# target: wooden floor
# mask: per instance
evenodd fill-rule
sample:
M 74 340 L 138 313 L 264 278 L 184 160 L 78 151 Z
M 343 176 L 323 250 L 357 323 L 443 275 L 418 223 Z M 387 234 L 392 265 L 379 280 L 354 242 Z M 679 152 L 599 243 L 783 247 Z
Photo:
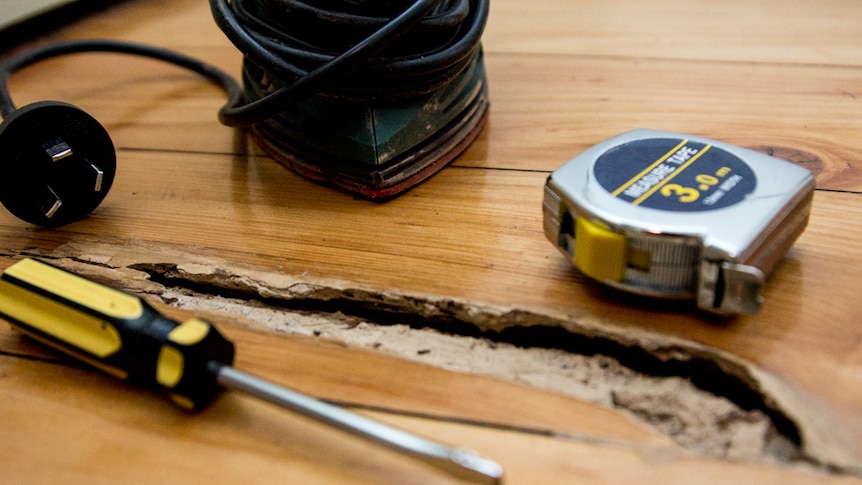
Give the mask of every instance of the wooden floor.
M 862 3 L 850 0 L 654 1 L 494 0 L 483 42 L 492 107 L 487 124 L 474 144 L 450 166 L 414 190 L 384 204 L 359 199 L 296 177 L 215 117 L 224 94 L 192 74 L 157 62 L 108 54 L 79 55 L 45 62 L 14 75 L 9 86 L 18 105 L 51 98 L 76 104 L 105 124 L 117 148 L 119 171 L 110 195 L 91 217 L 56 230 L 40 229 L 0 212 L 0 261 L 4 267 L 25 256 L 36 256 L 144 296 L 177 319 L 193 313 L 183 299 L 202 289 L 261 293 L 243 310 L 225 311 L 223 305 L 193 307 L 218 323 L 239 347 L 237 367 L 435 440 L 474 449 L 505 467 L 507 483 L 771 483 L 858 482 L 862 475 L 862 74 Z M 809 226 L 769 280 L 761 312 L 719 323 L 685 306 L 643 301 L 608 291 L 577 273 L 542 234 L 542 187 L 548 174 L 591 145 L 639 126 L 683 132 L 776 154 L 813 171 L 818 182 Z M 239 394 L 230 392 L 202 413 L 189 415 L 156 395 L 123 384 L 50 353 L 0 325 L 0 480 L 4 483 L 453 483 L 446 474 Z M 681 443 L 675 432 L 640 413 L 452 362 L 448 366 L 374 349 L 333 338 L 288 334 L 255 319 L 252 311 L 271 295 L 286 302 L 306 301 L 310 312 L 386 324 L 380 313 L 461 333 L 463 324 L 489 333 L 466 335 L 492 347 L 499 335 L 516 335 L 505 344 L 526 347 L 512 330 L 541 326 L 580 344 L 562 347 L 585 354 L 597 352 L 660 381 L 679 379 L 768 417 L 792 450 L 755 459 L 718 456 Z M 0 54 L 4 58 L 26 48 L 68 38 L 113 38 L 165 46 L 205 60 L 239 76 L 241 55 L 215 26 L 205 1 L 125 0 Z

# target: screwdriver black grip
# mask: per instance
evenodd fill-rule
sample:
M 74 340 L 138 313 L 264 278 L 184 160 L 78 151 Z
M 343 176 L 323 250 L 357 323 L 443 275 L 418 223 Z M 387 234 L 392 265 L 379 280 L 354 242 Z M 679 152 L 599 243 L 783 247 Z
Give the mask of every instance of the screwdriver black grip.
M 0 278 L 0 315 L 24 333 L 61 351 L 118 377 L 136 383 L 161 388 L 176 403 L 188 409 L 199 409 L 207 405 L 221 391 L 211 364 L 232 365 L 235 353 L 234 345 L 210 323 L 198 318 L 179 323 L 164 316 L 142 299 L 113 289 L 35 259 L 24 259 L 7 268 Z

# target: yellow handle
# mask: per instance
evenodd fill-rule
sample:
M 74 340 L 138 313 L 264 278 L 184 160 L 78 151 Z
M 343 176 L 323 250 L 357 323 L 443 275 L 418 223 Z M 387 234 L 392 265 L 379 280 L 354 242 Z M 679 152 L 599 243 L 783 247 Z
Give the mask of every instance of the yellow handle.
M 34 259 L 26 259 L 9 266 L 0 278 L 0 315 L 25 333 L 62 351 L 116 376 L 155 385 L 165 389 L 174 401 L 188 408 L 197 408 L 209 402 L 220 389 L 210 368 L 212 362 L 231 365 L 234 357 L 234 347 L 210 323 L 200 319 L 192 319 L 180 325 L 158 313 L 141 299 L 105 286 Z

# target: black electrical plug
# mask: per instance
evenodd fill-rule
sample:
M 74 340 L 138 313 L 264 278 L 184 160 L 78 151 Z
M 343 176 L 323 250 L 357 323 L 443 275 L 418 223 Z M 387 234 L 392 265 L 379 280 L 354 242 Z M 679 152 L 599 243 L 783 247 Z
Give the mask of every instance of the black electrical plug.
M 113 182 L 116 169 L 116 156 L 114 146 L 107 132 L 96 119 L 73 105 L 55 101 L 42 101 L 22 107 L 6 117 L 0 125 L 0 201 L 14 216 L 33 224 L 49 227 L 56 227 L 84 218 L 100 204 L 107 194 Z

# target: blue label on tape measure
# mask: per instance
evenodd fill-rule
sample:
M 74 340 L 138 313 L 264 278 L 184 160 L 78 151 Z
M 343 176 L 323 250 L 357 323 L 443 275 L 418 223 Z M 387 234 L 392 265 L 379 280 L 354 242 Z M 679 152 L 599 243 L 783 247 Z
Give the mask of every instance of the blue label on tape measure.
M 655 138 L 634 141 L 616 147 L 601 155 L 594 164 L 594 173 L 601 186 L 616 197 L 637 206 L 674 211 L 704 211 L 722 208 L 741 202 L 754 191 L 757 182 L 755 174 L 748 164 L 738 157 L 714 145 L 683 139 Z

